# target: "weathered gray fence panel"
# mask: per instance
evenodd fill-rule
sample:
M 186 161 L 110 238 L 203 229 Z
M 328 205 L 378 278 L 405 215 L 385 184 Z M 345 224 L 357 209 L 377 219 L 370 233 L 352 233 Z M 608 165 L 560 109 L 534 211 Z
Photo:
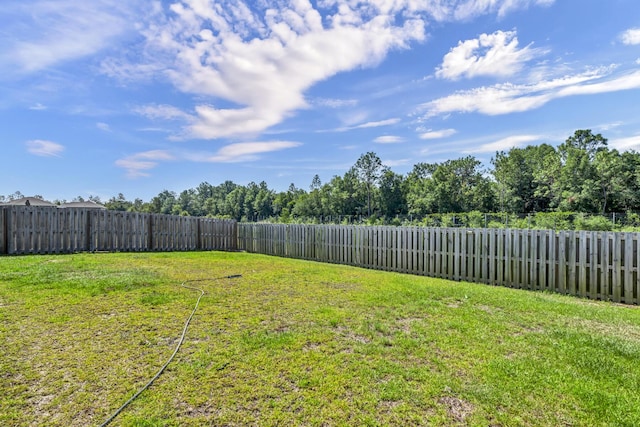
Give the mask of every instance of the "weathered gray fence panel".
M 444 278 L 535 290 L 546 290 L 591 298 L 638 304 L 640 296 L 640 233 L 587 232 L 536 230 L 385 227 L 306 225 L 238 224 L 238 248 L 251 252 L 305 259 Z
M 7 222 L 8 210 L 6 209 L 0 209 L 0 254 L 7 254 L 8 232 L 8 226 Z
M 0 207 L 0 254 L 26 254 L 69 253 L 81 251 L 153 251 L 220 250 L 236 250 L 238 241 L 237 226 L 236 221 L 200 218 L 76 208 L 66 208 L 62 209 L 20 206 Z

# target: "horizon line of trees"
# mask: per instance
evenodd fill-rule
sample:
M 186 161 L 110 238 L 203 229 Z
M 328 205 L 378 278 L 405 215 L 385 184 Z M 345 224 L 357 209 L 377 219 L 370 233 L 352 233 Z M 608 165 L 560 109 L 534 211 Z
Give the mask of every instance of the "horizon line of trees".
M 112 210 L 182 215 L 222 217 L 248 221 L 271 218 L 284 223 L 296 218 L 348 217 L 393 218 L 400 216 L 425 217 L 431 214 L 460 213 L 477 211 L 528 214 L 539 212 L 576 212 L 601 215 L 612 212 L 640 211 L 640 153 L 633 151 L 620 152 L 607 146 L 607 138 L 588 130 L 578 130 L 557 148 L 548 144 L 534 145 L 497 152 L 489 169 L 484 169 L 480 161 L 471 155 L 438 163 L 417 162 L 409 173 L 401 175 L 386 167 L 374 152 L 366 152 L 343 176 L 336 175 L 323 184 L 318 175 L 314 176 L 307 191 L 292 183 L 286 191 L 275 192 L 264 182 L 239 185 L 229 180 L 217 185 L 205 182 L 179 193 L 164 190 L 147 202 L 139 198 L 128 201 L 122 193 L 104 202 L 92 195 L 88 199 L 102 204 Z M 18 192 L 6 197 L 0 195 L 0 202 L 23 196 Z M 81 196 L 73 201 L 85 201 Z

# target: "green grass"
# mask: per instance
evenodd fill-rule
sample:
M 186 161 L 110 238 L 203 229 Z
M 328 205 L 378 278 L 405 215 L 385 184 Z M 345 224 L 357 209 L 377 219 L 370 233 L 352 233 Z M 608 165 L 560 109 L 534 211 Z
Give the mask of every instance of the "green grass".
M 127 426 L 273 425 L 338 426 L 370 425 L 585 426 L 640 426 L 640 312 L 639 308 L 561 296 L 240 253 L 167 253 L 159 254 L 85 254 L 62 256 L 1 257 L 0 267 L 0 426 L 74 426 L 99 425 L 154 375 L 171 354 L 199 293 L 179 287 L 182 281 L 241 274 L 241 278 L 194 283 L 206 291 L 179 354 L 164 374 L 111 424 Z

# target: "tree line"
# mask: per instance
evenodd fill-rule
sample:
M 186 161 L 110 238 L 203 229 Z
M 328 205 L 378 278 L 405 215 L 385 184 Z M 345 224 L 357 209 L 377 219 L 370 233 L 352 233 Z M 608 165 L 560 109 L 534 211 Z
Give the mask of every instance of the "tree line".
M 102 203 L 113 210 L 198 216 L 223 217 L 246 221 L 271 219 L 282 222 L 328 218 L 365 218 L 382 221 L 400 217 L 424 218 L 430 215 L 478 212 L 493 212 L 527 214 L 543 212 L 577 212 L 589 214 L 640 211 L 640 154 L 633 151 L 619 152 L 608 147 L 606 138 L 589 130 L 578 130 L 556 148 L 548 144 L 534 145 L 497 152 L 488 170 L 472 155 L 437 163 L 416 163 L 408 174 L 399 174 L 386 167 L 374 152 L 367 152 L 343 175 L 335 175 L 325 184 L 315 174 L 307 191 L 292 183 L 286 191 L 275 192 L 264 182 L 239 185 L 229 180 L 217 185 L 205 182 L 179 193 L 164 190 L 147 202 L 140 199 L 127 200 L 122 193 Z M 89 197 L 94 201 L 101 202 L 97 197 Z

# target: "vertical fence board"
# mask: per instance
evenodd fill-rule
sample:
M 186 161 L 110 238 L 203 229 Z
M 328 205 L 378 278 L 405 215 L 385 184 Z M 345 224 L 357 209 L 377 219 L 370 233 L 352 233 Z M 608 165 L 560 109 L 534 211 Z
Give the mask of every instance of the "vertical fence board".
M 632 233 L 623 233 L 624 243 L 624 268 L 622 296 L 622 302 L 629 303 L 633 303 L 633 244 Z
M 611 273 L 611 262 L 612 258 L 611 253 L 613 247 L 610 233 L 604 232 L 602 236 L 601 247 L 603 248 L 602 259 L 601 282 L 601 299 L 606 300 L 611 299 L 612 292 Z
M 568 231 L 566 233 L 568 237 L 568 248 L 567 253 L 568 259 L 567 263 L 568 275 L 568 290 L 570 295 L 575 295 L 578 290 L 577 284 L 576 273 L 577 240 L 575 231 Z
M 615 302 L 621 302 L 622 296 L 622 252 L 622 237 L 620 233 L 615 233 L 613 237 L 613 241 L 612 284 L 612 300 Z

